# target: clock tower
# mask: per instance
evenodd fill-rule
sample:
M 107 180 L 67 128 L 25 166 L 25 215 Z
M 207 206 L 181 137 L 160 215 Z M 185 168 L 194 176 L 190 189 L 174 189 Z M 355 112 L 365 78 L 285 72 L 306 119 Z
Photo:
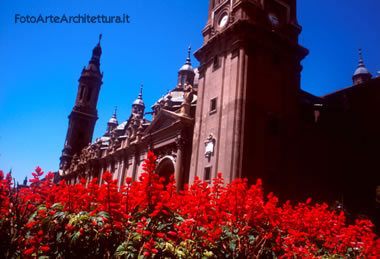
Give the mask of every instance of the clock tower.
M 218 172 L 222 173 L 226 182 L 230 182 L 236 178 L 247 177 L 252 184 L 258 178 L 262 178 L 267 189 L 277 190 L 285 185 L 291 189 L 297 180 L 298 106 L 298 97 L 300 86 L 301 61 L 309 51 L 298 44 L 298 37 L 301 31 L 296 18 L 296 0 L 210 0 L 206 27 L 202 31 L 204 38 L 204 45 L 193 54 L 200 61 L 198 94 L 190 174 L 190 180 L 197 176 L 206 181 L 215 178 Z

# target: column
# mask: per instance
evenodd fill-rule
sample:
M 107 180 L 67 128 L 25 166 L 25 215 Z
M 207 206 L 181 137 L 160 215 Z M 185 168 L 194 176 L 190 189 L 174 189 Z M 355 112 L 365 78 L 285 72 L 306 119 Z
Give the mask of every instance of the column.
M 103 182 L 103 177 L 102 177 L 105 171 L 105 165 L 103 161 L 100 166 L 101 170 L 99 178 L 99 186 L 101 186 Z
M 119 157 L 115 157 L 113 164 L 114 164 L 113 169 L 114 172 L 112 172 L 113 176 L 112 174 L 112 179 L 114 180 L 119 178 L 120 161 L 120 158 Z
M 136 152 L 133 158 L 132 165 L 132 178 L 134 181 L 138 179 L 136 179 L 137 175 L 137 165 L 138 155 Z
M 125 168 L 124 170 L 125 164 L 125 159 L 121 158 L 119 171 L 118 184 L 118 188 L 120 191 L 120 186 L 123 185 L 123 181 L 125 177 Z
M 175 169 L 175 176 L 177 191 L 178 191 L 182 190 L 184 185 L 183 179 L 183 175 L 184 169 L 183 171 L 184 163 L 184 152 L 183 152 L 185 141 L 183 137 L 179 136 L 178 136 L 176 140 L 177 149 L 177 153 Z

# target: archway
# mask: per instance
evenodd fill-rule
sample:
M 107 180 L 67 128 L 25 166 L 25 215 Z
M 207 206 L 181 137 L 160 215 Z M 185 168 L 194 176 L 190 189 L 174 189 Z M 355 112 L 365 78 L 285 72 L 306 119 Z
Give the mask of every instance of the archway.
M 165 186 L 169 183 L 170 177 L 175 171 L 175 167 L 174 158 L 170 156 L 165 156 L 167 157 L 162 158 L 156 168 L 156 173 L 160 176 L 165 178 L 164 186 L 165 184 Z

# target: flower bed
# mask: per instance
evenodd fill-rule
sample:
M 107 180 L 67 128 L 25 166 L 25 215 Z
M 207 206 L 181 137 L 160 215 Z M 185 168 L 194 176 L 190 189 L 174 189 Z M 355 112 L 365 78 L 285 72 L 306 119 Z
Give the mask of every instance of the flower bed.
M 37 167 L 29 188 L 13 189 L 11 176 L 0 173 L 0 250 L 4 258 L 78 258 L 140 258 L 144 257 L 165 258 L 340 258 L 374 258 L 378 255 L 380 242 L 372 230 L 373 224 L 367 220 L 356 221 L 355 225 L 346 226 L 344 215 L 328 209 L 326 204 L 312 204 L 310 199 L 293 207 L 289 202 L 278 206 L 278 200 L 272 193 L 265 197 L 260 179 L 255 185 L 247 186 L 246 180 L 238 179 L 230 184 L 226 185 L 220 174 L 210 185 L 196 178 L 191 186 L 186 186 L 184 191 L 177 193 L 173 177 L 167 186 L 162 185 L 165 180 L 154 173 L 156 157 L 150 151 L 144 165 L 144 172 L 138 181 L 132 182 L 131 178 L 126 178 L 126 185 L 118 189 L 116 180 L 112 180 L 112 174 L 106 171 L 103 176 L 104 184 L 99 186 L 96 178 L 86 185 L 86 180 L 82 179 L 80 184 L 69 185 L 62 181 L 56 186 L 52 181 L 54 175 L 49 173 L 41 180 L 44 173 Z

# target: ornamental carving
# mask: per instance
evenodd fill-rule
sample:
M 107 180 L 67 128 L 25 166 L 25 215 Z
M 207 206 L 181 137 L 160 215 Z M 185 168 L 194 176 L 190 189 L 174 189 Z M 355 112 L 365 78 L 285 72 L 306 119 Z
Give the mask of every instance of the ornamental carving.
M 212 134 L 209 134 L 209 135 L 205 141 L 205 158 L 209 159 L 210 161 L 211 156 L 215 155 L 214 154 L 214 150 L 216 141 Z

